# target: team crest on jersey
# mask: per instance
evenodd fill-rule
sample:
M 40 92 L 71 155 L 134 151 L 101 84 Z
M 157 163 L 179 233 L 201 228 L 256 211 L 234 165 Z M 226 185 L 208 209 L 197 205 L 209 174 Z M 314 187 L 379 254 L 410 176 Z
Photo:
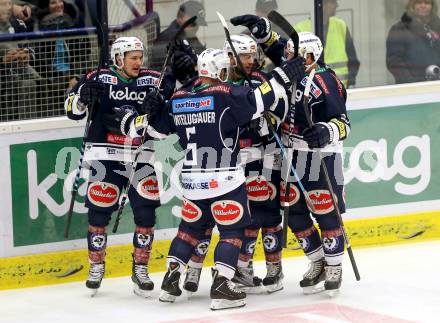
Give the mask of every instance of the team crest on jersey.
M 160 199 L 159 194 L 158 182 L 156 176 L 152 175 L 154 176 L 149 176 L 143 179 L 138 183 L 137 187 L 137 191 L 139 195 L 147 199 L 156 201 Z
M 157 77 L 149 76 L 144 76 L 137 79 L 137 86 L 155 86 L 157 85 L 159 80 L 158 79 Z
M 117 202 L 119 194 L 119 190 L 118 186 L 110 183 L 102 182 L 93 182 L 89 187 L 87 193 L 88 198 L 91 203 L 97 206 L 102 207 L 108 207 L 112 206 Z
M 328 190 L 313 190 L 308 192 L 310 199 L 313 204 L 313 209 L 314 207 L 313 213 L 318 214 L 327 214 L 333 211 L 335 209 L 334 208 L 330 193 Z
M 202 257 L 207 254 L 210 243 L 210 240 L 208 239 L 204 240 L 201 240 L 194 249 L 195 254 L 198 256 Z
M 255 176 L 247 178 L 246 181 L 246 187 L 248 199 L 251 201 L 264 201 L 268 200 L 270 196 L 269 192 L 268 183 L 264 176 Z
M 289 185 L 289 193 L 287 197 L 286 196 L 286 183 L 287 182 L 283 181 L 280 184 L 280 200 L 281 206 L 290 206 L 295 204 L 298 202 L 300 197 L 300 193 L 297 187 L 293 184 Z
M 117 77 L 109 74 L 101 74 L 100 76 L 99 74 L 99 79 L 102 83 L 111 84 L 115 85 L 118 84 L 118 80 Z
M 277 247 L 279 242 L 278 239 L 275 234 L 271 233 L 266 233 L 263 238 L 263 242 L 265 251 L 269 252 L 273 252 Z
M 238 202 L 231 200 L 220 200 L 222 201 L 217 201 L 211 204 L 211 211 L 214 218 L 217 223 L 223 225 L 230 225 L 239 222 L 243 215 L 243 206 Z
M 201 218 L 202 216 L 202 212 L 200 208 L 194 203 L 186 199 L 182 199 L 182 209 L 181 211 L 182 219 L 187 222 L 195 222 Z
M 203 111 L 210 111 L 214 110 L 214 96 L 204 96 L 206 97 L 194 98 L 175 99 L 172 102 L 173 113 L 191 113 Z

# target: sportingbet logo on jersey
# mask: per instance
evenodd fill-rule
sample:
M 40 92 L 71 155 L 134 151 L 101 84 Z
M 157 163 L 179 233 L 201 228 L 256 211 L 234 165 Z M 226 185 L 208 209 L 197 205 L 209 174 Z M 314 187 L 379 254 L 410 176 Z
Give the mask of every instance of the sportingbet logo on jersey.
M 173 100 L 172 106 L 173 108 L 173 113 L 191 113 L 203 111 L 210 111 L 214 110 L 214 100 L 213 96 L 205 96 L 207 97 L 195 98 L 189 98 L 179 99 Z

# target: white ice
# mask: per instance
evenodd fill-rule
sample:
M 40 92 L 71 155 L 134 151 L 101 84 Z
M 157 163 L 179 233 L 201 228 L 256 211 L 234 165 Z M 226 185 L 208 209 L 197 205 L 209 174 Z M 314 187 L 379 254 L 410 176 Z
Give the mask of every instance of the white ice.
M 0 323 L 43 323 L 58 322 L 62 323 L 161 322 L 165 321 L 176 322 L 318 322 L 440 322 L 440 281 L 439 277 L 440 263 L 440 241 L 363 249 L 353 249 L 362 279 L 356 282 L 348 257 L 344 261 L 343 283 L 340 293 L 331 299 L 326 294 L 303 295 L 298 282 L 307 268 L 307 261 L 304 257 L 283 259 L 284 277 L 284 290 L 273 294 L 248 295 L 245 308 L 212 312 L 209 308 L 209 290 L 211 281 L 209 268 L 204 268 L 199 290 L 189 301 L 184 294 L 173 304 L 161 303 L 157 301 L 164 272 L 151 275 L 156 286 L 151 299 L 143 299 L 133 294 L 131 280 L 127 277 L 104 280 L 97 296 L 91 298 L 83 282 L 5 291 L 0 292 Z M 258 262 L 254 265 L 260 277 L 265 275 L 264 262 Z

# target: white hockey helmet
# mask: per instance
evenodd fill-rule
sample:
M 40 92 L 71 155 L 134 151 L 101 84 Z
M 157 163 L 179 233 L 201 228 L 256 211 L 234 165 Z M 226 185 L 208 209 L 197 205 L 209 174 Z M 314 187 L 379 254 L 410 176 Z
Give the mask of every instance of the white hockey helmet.
M 227 53 L 223 50 L 219 49 L 208 48 L 201 53 L 198 57 L 197 65 L 198 69 L 198 73 L 200 77 L 206 77 L 210 78 L 217 79 L 223 82 L 227 81 L 228 74 L 230 65 L 230 60 Z M 222 70 L 225 70 L 224 79 L 221 78 L 221 74 Z
M 126 52 L 135 51 L 140 51 L 144 52 L 144 46 L 142 42 L 139 38 L 135 37 L 118 37 L 113 43 L 111 49 L 111 59 L 113 60 L 113 64 L 118 67 L 121 68 L 123 67 L 123 63 L 122 61 L 122 65 L 118 65 L 118 63 L 115 56 L 119 55 L 123 58 Z
M 314 34 L 310 32 L 298 32 L 299 40 L 299 55 L 305 58 L 307 57 L 307 54 L 313 54 L 314 58 L 314 62 L 310 65 L 306 65 L 306 68 L 308 68 L 316 63 L 322 54 L 323 48 L 321 40 Z M 295 53 L 294 43 L 293 43 L 292 39 L 289 39 L 286 45 L 286 51 L 291 54 Z
M 231 35 L 231 41 L 237 54 L 257 54 L 257 44 L 255 40 L 251 37 L 247 35 Z M 229 54 L 233 54 L 231 47 L 228 41 L 225 41 L 223 49 Z

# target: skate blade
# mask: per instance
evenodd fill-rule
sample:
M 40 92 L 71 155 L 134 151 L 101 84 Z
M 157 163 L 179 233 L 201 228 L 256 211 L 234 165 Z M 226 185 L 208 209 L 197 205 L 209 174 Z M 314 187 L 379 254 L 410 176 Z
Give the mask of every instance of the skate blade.
M 249 286 L 239 285 L 237 284 L 236 286 L 239 290 L 244 292 L 247 294 L 260 294 L 265 292 L 266 291 L 264 287 L 262 285 L 258 286 Z
M 185 290 L 185 293 L 188 300 L 192 298 L 192 296 L 196 293 L 191 291 Z
M 338 295 L 339 293 L 339 289 L 336 289 L 332 290 L 326 290 L 326 294 L 330 297 L 332 298 Z
M 213 299 L 210 306 L 210 309 L 214 311 L 215 310 L 220 310 L 232 308 L 237 308 L 244 307 L 246 304 L 245 299 L 237 300 L 214 299 Z
M 167 292 L 163 290 L 162 290 L 160 295 L 159 297 L 159 301 L 164 302 L 172 303 L 176 300 L 176 296 L 172 295 Z
M 314 286 L 307 287 L 303 287 L 303 292 L 305 295 L 309 295 L 319 293 L 324 291 L 324 282 L 321 282 Z
M 151 296 L 151 290 L 144 290 L 140 289 L 138 285 L 137 284 L 133 284 L 133 291 L 135 295 L 145 298 L 150 298 Z
M 283 286 L 282 281 L 279 281 L 278 283 L 270 285 L 264 286 L 266 290 L 269 294 L 282 290 L 283 290 Z

